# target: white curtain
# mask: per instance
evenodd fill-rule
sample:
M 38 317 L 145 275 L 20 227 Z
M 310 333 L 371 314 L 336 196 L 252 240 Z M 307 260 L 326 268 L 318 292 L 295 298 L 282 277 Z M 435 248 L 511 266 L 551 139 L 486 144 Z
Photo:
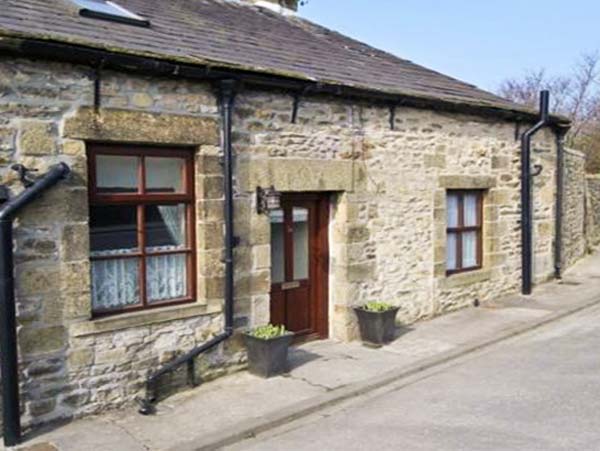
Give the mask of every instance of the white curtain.
M 449 233 L 447 239 L 447 270 L 453 270 L 457 269 L 457 236 L 453 233 Z
M 150 257 L 147 260 L 147 295 L 149 303 L 166 300 L 182 298 L 186 296 L 187 292 L 187 274 L 186 255 L 180 254 L 174 254 L 172 255 L 166 255 Z
M 187 273 L 186 255 L 179 254 L 148 257 L 146 265 L 147 269 L 146 277 L 147 281 L 147 296 L 149 302 L 154 302 L 185 297 L 187 293 Z M 176 205 L 172 206 L 159 206 L 158 209 L 162 219 L 169 232 L 173 245 L 153 247 L 152 251 L 177 249 L 185 244 L 185 228 L 184 224 L 185 214 L 185 205 Z
M 462 234 L 462 249 L 463 267 L 466 268 L 477 266 L 477 232 L 466 232 Z
M 92 256 L 115 257 L 104 260 L 94 260 L 91 267 L 92 277 L 92 298 L 94 310 L 113 310 L 140 303 L 139 274 L 139 258 L 118 258 L 119 255 L 135 252 L 135 249 L 123 249 L 93 252 Z M 187 254 L 172 254 L 147 257 L 146 264 L 146 286 L 148 303 L 181 298 L 187 296 Z M 163 222 L 169 233 L 173 244 L 164 246 L 152 247 L 151 251 L 168 250 L 175 249 L 185 245 L 185 205 L 158 206 L 158 208 Z
M 447 197 L 447 227 L 457 227 L 459 220 L 459 198 L 457 195 L 449 194 Z
M 93 261 L 91 266 L 92 278 L 92 306 L 95 311 L 102 310 L 110 310 L 136 304 L 140 302 L 139 293 L 139 259 L 135 258 L 99 260 Z M 109 255 L 117 255 L 128 251 L 110 251 Z M 101 254 L 107 254 L 107 251 Z
M 184 227 L 185 205 L 176 205 L 174 206 L 159 206 L 158 209 L 162 219 L 168 230 L 174 245 L 168 247 L 178 247 L 184 245 Z
M 464 225 L 468 227 L 478 225 L 478 197 L 474 194 L 469 194 L 464 196 Z

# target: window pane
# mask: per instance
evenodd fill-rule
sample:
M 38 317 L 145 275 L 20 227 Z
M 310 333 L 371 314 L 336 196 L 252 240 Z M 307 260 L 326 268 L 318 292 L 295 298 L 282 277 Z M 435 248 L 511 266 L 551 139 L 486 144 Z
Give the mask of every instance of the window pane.
M 146 261 L 147 273 L 147 297 L 149 303 L 183 298 L 187 296 L 187 256 L 182 254 L 166 255 L 149 257 Z
M 281 283 L 285 281 L 284 244 L 284 215 L 283 210 L 270 211 L 271 231 L 271 283 Z
M 138 249 L 137 232 L 137 207 L 133 206 L 90 206 L 90 240 L 92 256 L 107 255 L 111 255 L 134 252 Z
M 453 233 L 449 233 L 447 239 L 447 252 L 446 250 L 447 258 L 447 270 L 454 270 L 458 269 L 457 264 L 458 264 L 457 259 L 457 234 Z
M 186 208 L 184 204 L 176 205 L 153 205 L 145 207 L 146 248 L 151 251 L 169 250 L 186 247 Z
M 99 193 L 138 193 L 138 157 L 130 156 L 100 155 L 96 155 L 96 185 Z
M 145 157 L 146 175 L 146 190 L 150 193 L 158 192 L 163 193 L 180 193 L 184 191 L 183 182 L 183 177 L 185 165 L 185 160 L 180 158 Z
M 309 246 L 308 245 L 308 219 L 309 213 L 308 209 L 293 207 L 293 230 L 294 252 L 294 280 L 301 280 L 308 279 Z
M 451 228 L 458 227 L 459 223 L 459 196 L 454 194 L 447 194 L 447 227 Z
M 92 289 L 92 306 L 94 311 L 119 309 L 140 303 L 139 284 L 139 258 L 129 258 L 127 259 L 112 259 L 92 261 L 91 267 Z
M 477 226 L 479 221 L 478 214 L 478 195 L 474 194 L 466 194 L 464 197 L 464 226 L 468 227 L 471 226 Z
M 462 248 L 463 268 L 467 268 L 474 267 L 478 265 L 477 260 L 477 232 L 465 232 L 462 236 Z
M 141 17 L 127 10 L 116 3 L 106 0 L 71 0 L 76 4 L 85 10 L 91 11 L 111 16 L 123 17 L 135 20 L 144 21 Z

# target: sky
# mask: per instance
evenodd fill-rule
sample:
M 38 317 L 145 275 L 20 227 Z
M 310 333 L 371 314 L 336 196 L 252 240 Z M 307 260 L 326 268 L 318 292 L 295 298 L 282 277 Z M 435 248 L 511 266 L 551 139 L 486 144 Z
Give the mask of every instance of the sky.
M 581 54 L 600 50 L 600 0 L 379 0 L 309 0 L 308 4 L 301 7 L 300 13 L 303 17 L 404 58 L 488 90 L 495 90 L 505 78 L 522 76 L 527 70 L 544 68 L 548 74 L 558 75 L 567 74 Z

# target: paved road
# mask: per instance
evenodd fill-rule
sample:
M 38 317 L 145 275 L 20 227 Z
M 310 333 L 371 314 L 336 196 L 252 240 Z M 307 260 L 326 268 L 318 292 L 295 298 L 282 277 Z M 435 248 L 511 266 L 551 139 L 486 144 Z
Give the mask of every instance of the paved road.
M 545 450 L 600 450 L 600 307 L 596 307 L 492 348 L 485 352 L 462 360 L 440 371 L 423 376 L 402 386 L 325 411 L 235 446 L 230 450 L 328 450 Z

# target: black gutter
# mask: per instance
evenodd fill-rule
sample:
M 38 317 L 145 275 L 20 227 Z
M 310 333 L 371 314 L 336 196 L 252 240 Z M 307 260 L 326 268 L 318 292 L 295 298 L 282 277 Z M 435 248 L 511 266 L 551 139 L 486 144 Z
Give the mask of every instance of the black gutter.
M 522 294 L 527 295 L 531 294 L 532 290 L 533 254 L 533 241 L 532 237 L 533 217 L 533 199 L 532 195 L 533 189 L 533 176 L 531 172 L 531 142 L 534 135 L 540 130 L 550 124 L 549 111 L 549 91 L 545 90 L 540 93 L 540 116 L 539 121 L 522 135 L 521 142 L 521 236 L 522 251 L 521 253 L 522 259 Z
M 557 156 L 556 190 L 557 189 L 555 212 L 555 257 L 554 261 L 555 275 L 556 279 L 562 279 L 562 264 L 563 212 L 564 186 L 564 173 L 565 169 L 564 162 L 564 139 L 568 129 L 565 129 L 558 131 L 556 136 Z
M 432 109 L 453 113 L 471 114 L 482 117 L 499 118 L 509 121 L 534 122 L 538 115 L 524 111 L 512 110 L 498 106 L 431 98 L 425 98 L 413 95 L 388 93 L 380 91 L 320 82 L 274 74 L 267 74 L 244 70 L 221 68 L 216 68 L 208 64 L 200 65 L 174 62 L 158 58 L 120 53 L 78 45 L 43 40 L 0 36 L 0 52 L 21 57 L 66 62 L 88 66 L 149 75 L 184 78 L 207 81 L 216 81 L 226 79 L 235 79 L 252 86 L 288 90 L 298 95 L 317 94 L 340 96 L 380 103 L 384 106 L 409 107 L 420 109 Z M 570 121 L 559 117 L 551 117 L 552 126 L 566 125 Z
M 13 221 L 17 213 L 47 190 L 69 174 L 70 168 L 64 163 L 59 163 L 51 168 L 47 173 L 39 178 L 30 186 L 14 198 L 9 200 L 0 207 L 0 357 L 2 380 L 3 414 L 3 439 L 6 447 L 18 445 L 21 437 L 18 354 L 17 343 L 14 286 L 13 237 Z
M 222 126 L 222 146 L 224 154 L 224 211 L 225 233 L 224 241 L 225 249 L 224 323 L 224 331 L 207 342 L 170 362 L 147 377 L 145 397 L 139 401 L 140 405 L 139 413 L 146 415 L 154 413 L 154 404 L 157 400 L 157 385 L 160 378 L 166 374 L 171 373 L 184 364 L 188 364 L 188 376 L 193 384 L 194 366 L 194 358 L 222 343 L 233 335 L 234 325 L 234 249 L 235 245 L 234 228 L 233 181 L 232 121 L 233 109 L 237 86 L 237 82 L 233 80 L 223 80 L 218 83 Z

